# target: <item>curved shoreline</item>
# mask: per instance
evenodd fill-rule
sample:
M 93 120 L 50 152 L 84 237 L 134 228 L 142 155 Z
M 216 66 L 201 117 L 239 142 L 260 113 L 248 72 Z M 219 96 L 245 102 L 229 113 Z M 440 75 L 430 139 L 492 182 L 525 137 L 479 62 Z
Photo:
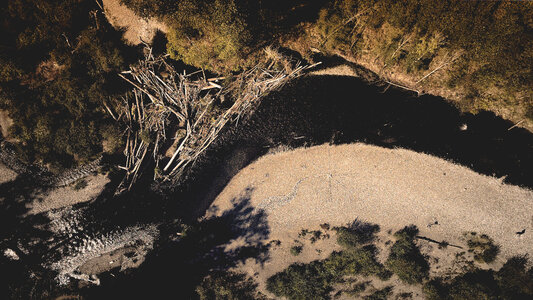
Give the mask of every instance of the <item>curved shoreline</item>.
M 502 256 L 508 257 L 527 253 L 533 256 L 533 204 L 533 191 L 504 183 L 501 179 L 478 174 L 469 169 L 435 157 L 403 149 L 388 149 L 359 143 L 348 145 L 333 146 L 325 145 L 298 149 L 278 154 L 264 156 L 239 172 L 229 183 L 213 204 L 220 213 L 233 205 L 231 200 L 237 198 L 245 191 L 249 191 L 250 206 L 265 210 L 274 239 L 278 231 L 292 231 L 315 226 L 325 222 L 340 224 L 351 222 L 356 218 L 396 230 L 410 224 L 418 225 L 421 234 L 436 240 L 445 240 L 451 243 L 461 243 L 462 233 L 474 231 L 487 234 L 501 245 Z M 515 233 L 524 229 L 525 233 L 518 237 Z M 437 221 L 439 226 L 427 226 Z

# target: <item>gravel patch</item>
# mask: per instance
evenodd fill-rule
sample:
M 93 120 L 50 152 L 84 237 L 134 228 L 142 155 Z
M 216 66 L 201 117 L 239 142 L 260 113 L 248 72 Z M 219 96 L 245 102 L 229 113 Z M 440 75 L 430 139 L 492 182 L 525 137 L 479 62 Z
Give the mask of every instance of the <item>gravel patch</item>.
M 255 277 L 260 285 L 267 278 L 295 261 L 287 252 L 302 228 L 313 229 L 326 222 L 335 225 L 348 224 L 356 219 L 380 225 L 382 233 L 389 231 L 393 232 L 409 224 L 415 224 L 420 230 L 420 235 L 435 240 L 466 247 L 463 233 L 473 231 L 490 235 L 501 248 L 501 254 L 492 267 L 496 267 L 512 255 L 533 254 L 533 191 L 523 188 L 503 183 L 503 178 L 495 178 L 479 174 L 463 166 L 425 154 L 403 149 L 390 149 L 357 143 L 337 146 L 324 145 L 268 155 L 262 157 L 239 172 L 218 196 L 212 205 L 217 208 L 210 211 L 207 216 L 220 215 L 232 208 L 232 199 L 239 199 L 247 190 L 250 205 L 257 210 L 265 210 L 270 233 L 269 239 L 281 241 L 283 252 L 272 251 L 270 261 L 263 265 L 247 264 L 241 268 Z M 321 255 L 297 257 L 296 261 L 308 261 L 326 256 L 336 247 L 324 245 Z M 453 258 L 451 250 L 439 250 L 428 244 L 424 247 L 435 248 L 432 252 Z M 311 249 L 305 251 L 315 252 L 315 246 Z
M 71 206 L 75 204 L 92 200 L 100 194 L 109 180 L 106 175 L 98 175 L 94 176 L 90 176 L 85 179 L 88 185 L 80 189 L 76 190 L 73 185 L 57 188 L 52 190 L 46 194 L 33 200 L 28 205 L 29 210 L 28 215 L 37 214 L 55 209 Z

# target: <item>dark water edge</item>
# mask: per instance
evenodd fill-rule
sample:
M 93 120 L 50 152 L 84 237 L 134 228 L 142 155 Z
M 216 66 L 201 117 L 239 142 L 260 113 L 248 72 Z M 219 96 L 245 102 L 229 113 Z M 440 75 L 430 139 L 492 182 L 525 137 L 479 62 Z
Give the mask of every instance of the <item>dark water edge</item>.
M 160 223 L 161 237 L 154 250 L 140 268 L 122 273 L 106 274 L 101 277 L 102 286 L 79 291 L 91 299 L 126 298 L 132 299 L 162 297 L 169 295 L 179 299 L 194 298 L 194 286 L 213 269 L 226 269 L 247 258 L 268 260 L 267 248 L 263 246 L 268 239 L 268 227 L 263 216 L 250 209 L 246 196 L 235 200 L 234 209 L 222 217 L 201 224 L 200 229 L 179 243 L 173 242 L 170 237 L 175 234 L 178 226 L 174 223 L 178 219 L 193 222 L 202 215 L 222 189 L 237 172 L 272 148 L 282 145 L 293 147 L 361 142 L 389 148 L 399 147 L 429 154 L 461 164 L 479 173 L 499 177 L 506 176 L 505 182 L 533 189 L 533 134 L 522 128 L 507 129 L 514 125 L 486 111 L 476 115 L 463 114 L 440 97 L 428 96 L 417 97 L 411 93 L 391 88 L 384 92 L 385 86 L 370 85 L 359 78 L 340 76 L 307 76 L 296 80 L 282 89 L 264 98 L 254 114 L 250 118 L 240 121 L 238 126 L 225 128 L 220 137 L 187 174 L 178 186 L 166 183 L 152 184 L 149 174 L 142 179 L 135 189 L 118 197 L 112 197 L 120 176 L 116 175 L 103 194 L 93 201 L 75 206 L 86 211 L 86 222 L 95 236 L 99 233 L 135 224 Z M 223 254 L 221 246 L 234 238 L 244 236 L 250 239 L 250 247 Z M 38 234 L 27 229 L 36 223 L 43 224 L 47 221 L 37 217 L 21 222 L 20 236 L 29 239 Z M 45 248 L 32 258 L 48 256 Z M 467 130 L 460 130 L 461 124 L 467 124 Z M 9 185 L 12 195 L 17 190 Z M 46 233 L 37 233 L 46 237 Z
M 514 124 L 488 112 L 482 112 L 476 115 L 464 114 L 442 98 L 428 95 L 418 97 L 412 93 L 396 89 L 389 89 L 384 93 L 385 87 L 370 85 L 357 78 L 342 76 L 309 76 L 297 80 L 282 90 L 274 93 L 264 99 L 253 116 L 245 122 L 226 131 L 204 157 L 204 161 L 197 164 L 192 172 L 192 184 L 188 185 L 187 197 L 198 211 L 187 215 L 200 216 L 227 182 L 215 184 L 213 178 L 230 177 L 237 172 L 229 174 L 223 170 L 229 168 L 223 164 L 237 153 L 247 153 L 246 158 L 239 161 L 237 170 L 264 154 L 270 148 L 282 145 L 293 147 L 319 145 L 324 143 L 341 144 L 360 142 L 388 148 L 403 148 L 436 156 L 460 164 L 486 176 L 505 177 L 504 182 L 533 189 L 533 134 L 522 128 L 508 129 Z M 463 123 L 467 126 L 467 130 L 460 130 Z

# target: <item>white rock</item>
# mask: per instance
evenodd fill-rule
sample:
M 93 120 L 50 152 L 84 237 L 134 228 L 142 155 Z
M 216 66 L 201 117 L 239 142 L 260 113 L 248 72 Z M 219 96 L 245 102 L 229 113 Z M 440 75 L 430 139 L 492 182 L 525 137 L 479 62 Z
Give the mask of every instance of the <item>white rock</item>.
M 18 260 L 20 259 L 18 255 L 17 255 L 15 251 L 9 248 L 8 248 L 4 250 L 4 256 L 12 260 Z

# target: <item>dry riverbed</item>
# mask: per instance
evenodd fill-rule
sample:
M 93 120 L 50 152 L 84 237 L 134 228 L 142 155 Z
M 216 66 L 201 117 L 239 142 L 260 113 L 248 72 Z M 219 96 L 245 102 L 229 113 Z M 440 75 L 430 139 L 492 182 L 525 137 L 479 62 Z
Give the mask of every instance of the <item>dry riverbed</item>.
M 282 244 L 270 248 L 270 259 L 262 266 L 251 259 L 237 268 L 255 278 L 264 292 L 264 283 L 267 278 L 296 261 L 305 262 L 326 257 L 336 248 L 334 232 L 329 233 L 331 237 L 312 244 L 298 235 L 302 229 L 315 230 L 320 229 L 320 224 L 328 223 L 332 226 L 346 225 L 355 219 L 381 225 L 377 246 L 383 250 L 379 257 L 386 259 L 386 243 L 392 239 L 391 233 L 411 223 L 419 227 L 421 236 L 459 246 L 465 249 L 450 247 L 441 250 L 436 243 L 418 240 L 422 252 L 430 256 L 433 275 L 452 274 L 459 271 L 463 258 L 456 255 L 466 250 L 465 232 L 475 232 L 489 234 L 501 248 L 501 254 L 495 262 L 481 267 L 499 268 L 507 257 L 523 254 L 533 255 L 533 191 L 504 183 L 501 178 L 494 178 L 478 174 L 467 168 L 439 158 L 403 149 L 388 149 L 359 143 L 336 146 L 324 145 L 264 156 L 239 172 L 230 182 L 214 202 L 206 217 L 220 215 L 229 210 L 239 201 L 248 201 L 255 211 L 264 211 L 270 232 L 267 242 L 279 240 Z M 415 296 L 420 294 L 419 290 L 400 285 L 395 275 L 391 280 L 397 288 L 396 292 L 411 292 Z M 301 243 L 303 247 L 302 255 L 290 256 L 290 247 Z M 245 241 L 235 240 L 227 249 L 233 248 Z M 520 236 L 515 233 L 524 229 L 525 233 Z

